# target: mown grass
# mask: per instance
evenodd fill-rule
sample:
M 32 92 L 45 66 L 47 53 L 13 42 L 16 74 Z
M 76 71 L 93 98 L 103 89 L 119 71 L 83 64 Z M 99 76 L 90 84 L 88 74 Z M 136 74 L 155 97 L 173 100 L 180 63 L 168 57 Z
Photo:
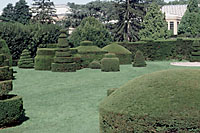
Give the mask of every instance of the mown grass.
M 100 102 L 106 97 L 107 89 L 119 87 L 128 81 L 138 76 L 156 71 L 169 69 L 180 68 L 189 68 L 185 67 L 170 66 L 168 61 L 164 62 L 147 62 L 147 67 L 141 68 L 132 67 L 132 65 L 120 65 L 120 72 L 102 72 L 99 70 L 86 69 L 80 70 L 74 73 L 65 73 L 45 71 L 37 71 L 33 69 L 24 69 L 14 68 L 17 72 L 15 75 L 17 79 L 13 81 L 14 87 L 12 94 L 17 94 L 23 97 L 25 111 L 26 115 L 29 119 L 20 125 L 15 127 L 0 130 L 1 133 L 97 133 L 99 130 L 99 120 L 98 107 Z M 194 68 L 200 68 L 199 66 Z

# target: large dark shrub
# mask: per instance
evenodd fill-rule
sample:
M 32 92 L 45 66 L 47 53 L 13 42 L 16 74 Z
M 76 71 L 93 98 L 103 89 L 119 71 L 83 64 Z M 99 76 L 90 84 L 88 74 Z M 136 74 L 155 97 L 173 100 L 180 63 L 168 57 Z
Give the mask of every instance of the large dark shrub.
M 37 24 L 23 25 L 19 23 L 16 23 L 0 22 L 0 37 L 5 40 L 8 45 L 9 48 L 12 55 L 13 59 L 19 59 L 20 56 L 22 52 L 25 48 L 28 48 L 31 52 L 32 57 L 34 57 L 36 54 L 37 48 L 40 44 L 57 43 L 58 37 L 60 33 L 59 34 L 60 27 L 56 26 L 58 25 L 50 24 Z

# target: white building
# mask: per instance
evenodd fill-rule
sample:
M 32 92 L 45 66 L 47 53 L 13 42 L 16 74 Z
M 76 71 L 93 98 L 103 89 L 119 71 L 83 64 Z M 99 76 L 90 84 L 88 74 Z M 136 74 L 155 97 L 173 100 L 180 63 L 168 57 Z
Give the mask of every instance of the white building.
M 187 8 L 187 5 L 166 5 L 161 8 L 161 9 L 163 13 L 165 13 L 166 20 L 168 24 L 168 30 L 172 30 L 174 35 L 177 35 L 178 30 L 178 26 L 180 23 L 181 19 L 183 16 Z
M 69 6 L 68 6 L 64 4 L 55 4 L 56 14 L 58 17 L 59 18 L 54 18 L 59 21 L 60 20 L 64 19 L 66 14 L 69 13 L 71 13 L 70 10 Z

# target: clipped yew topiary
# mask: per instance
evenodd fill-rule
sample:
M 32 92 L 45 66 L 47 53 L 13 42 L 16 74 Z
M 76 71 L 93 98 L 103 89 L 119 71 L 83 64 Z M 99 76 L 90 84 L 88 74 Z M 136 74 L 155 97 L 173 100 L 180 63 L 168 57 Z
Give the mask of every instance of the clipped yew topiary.
M 105 54 L 105 56 L 101 61 L 101 71 L 108 72 L 113 72 L 120 71 L 119 60 L 116 56 L 116 55 L 112 53 L 107 53 L 109 54 Z
M 193 51 L 191 54 L 190 59 L 191 62 L 200 62 L 200 44 L 199 40 L 194 40 L 193 45 L 192 43 Z
M 136 53 L 134 58 L 133 67 L 145 67 L 146 65 L 145 59 L 141 51 L 139 49 Z
M 55 49 L 53 48 L 38 48 L 37 50 L 37 54 L 35 58 L 35 62 L 34 66 L 35 70 L 49 70 L 50 72 L 51 68 L 51 64 L 53 63 L 53 61 L 55 54 Z
M 116 43 L 112 43 L 102 48 L 102 50 L 107 51 L 109 53 L 113 53 L 119 58 L 120 64 L 131 64 L 132 60 L 132 53 L 127 49 L 120 45 Z
M 93 61 L 89 64 L 89 68 L 94 69 L 101 69 L 101 65 L 99 61 L 95 60 Z
M 81 57 L 82 62 L 81 64 L 83 68 L 85 68 L 89 67 L 89 64 L 94 60 L 101 60 L 104 56 L 105 52 L 106 54 L 107 52 L 98 47 L 92 44 L 94 43 L 91 41 L 82 41 L 80 44 L 82 45 L 76 48 L 78 51 L 78 53 Z
M 7 125 L 11 125 L 12 123 L 16 123 L 24 114 L 23 104 L 22 97 L 14 95 L 7 94 L 11 91 L 12 91 L 13 87 L 11 78 L 12 78 L 11 74 L 9 70 L 9 66 L 3 66 L 4 63 L 2 62 L 6 61 L 6 56 L 3 60 L 2 57 L 1 59 L 2 55 L 0 55 L 0 75 L 0 128 L 4 127 Z
M 25 50 L 23 50 L 19 60 L 18 63 L 18 67 L 21 68 L 33 68 L 34 66 L 34 62 L 32 57 L 31 59 L 31 55 L 30 50 L 29 52 L 26 48 Z
M 200 117 L 200 76 L 200 69 L 174 69 L 170 70 L 166 70 L 144 75 L 133 79 L 118 89 L 109 96 L 104 99 L 100 104 L 100 133 L 110 132 L 114 133 L 115 132 L 137 132 L 141 133 L 148 132 L 159 132 L 163 133 L 180 132 L 200 132 L 200 123 L 199 125 Z
M 55 72 L 75 72 L 77 67 L 75 61 L 75 60 L 72 55 L 69 46 L 68 41 L 67 43 L 67 38 L 66 34 L 64 30 L 59 31 L 61 32 L 61 33 L 58 40 L 58 47 L 56 51 L 54 59 L 54 63 L 52 63 L 51 68 L 52 71 Z
M 4 55 L 6 58 L 4 62 L 4 63 L 7 62 L 7 65 L 11 67 L 12 65 L 12 57 L 10 53 L 10 51 L 5 41 L 1 39 L 0 40 L 0 54 L 4 54 Z

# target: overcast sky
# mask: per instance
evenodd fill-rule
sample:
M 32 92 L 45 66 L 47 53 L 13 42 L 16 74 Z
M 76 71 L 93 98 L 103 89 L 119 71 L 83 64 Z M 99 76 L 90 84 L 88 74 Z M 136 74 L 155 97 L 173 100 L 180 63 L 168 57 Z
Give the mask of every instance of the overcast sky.
M 85 4 L 94 0 L 50 0 L 54 2 L 54 4 L 68 4 L 66 3 L 71 2 L 72 3 L 73 2 L 77 4 Z M 5 7 L 7 7 L 5 6 L 9 3 L 12 3 L 14 6 L 16 2 L 20 0 L 0 0 L 0 11 Z M 26 0 L 26 1 L 30 6 L 33 2 L 33 0 Z

